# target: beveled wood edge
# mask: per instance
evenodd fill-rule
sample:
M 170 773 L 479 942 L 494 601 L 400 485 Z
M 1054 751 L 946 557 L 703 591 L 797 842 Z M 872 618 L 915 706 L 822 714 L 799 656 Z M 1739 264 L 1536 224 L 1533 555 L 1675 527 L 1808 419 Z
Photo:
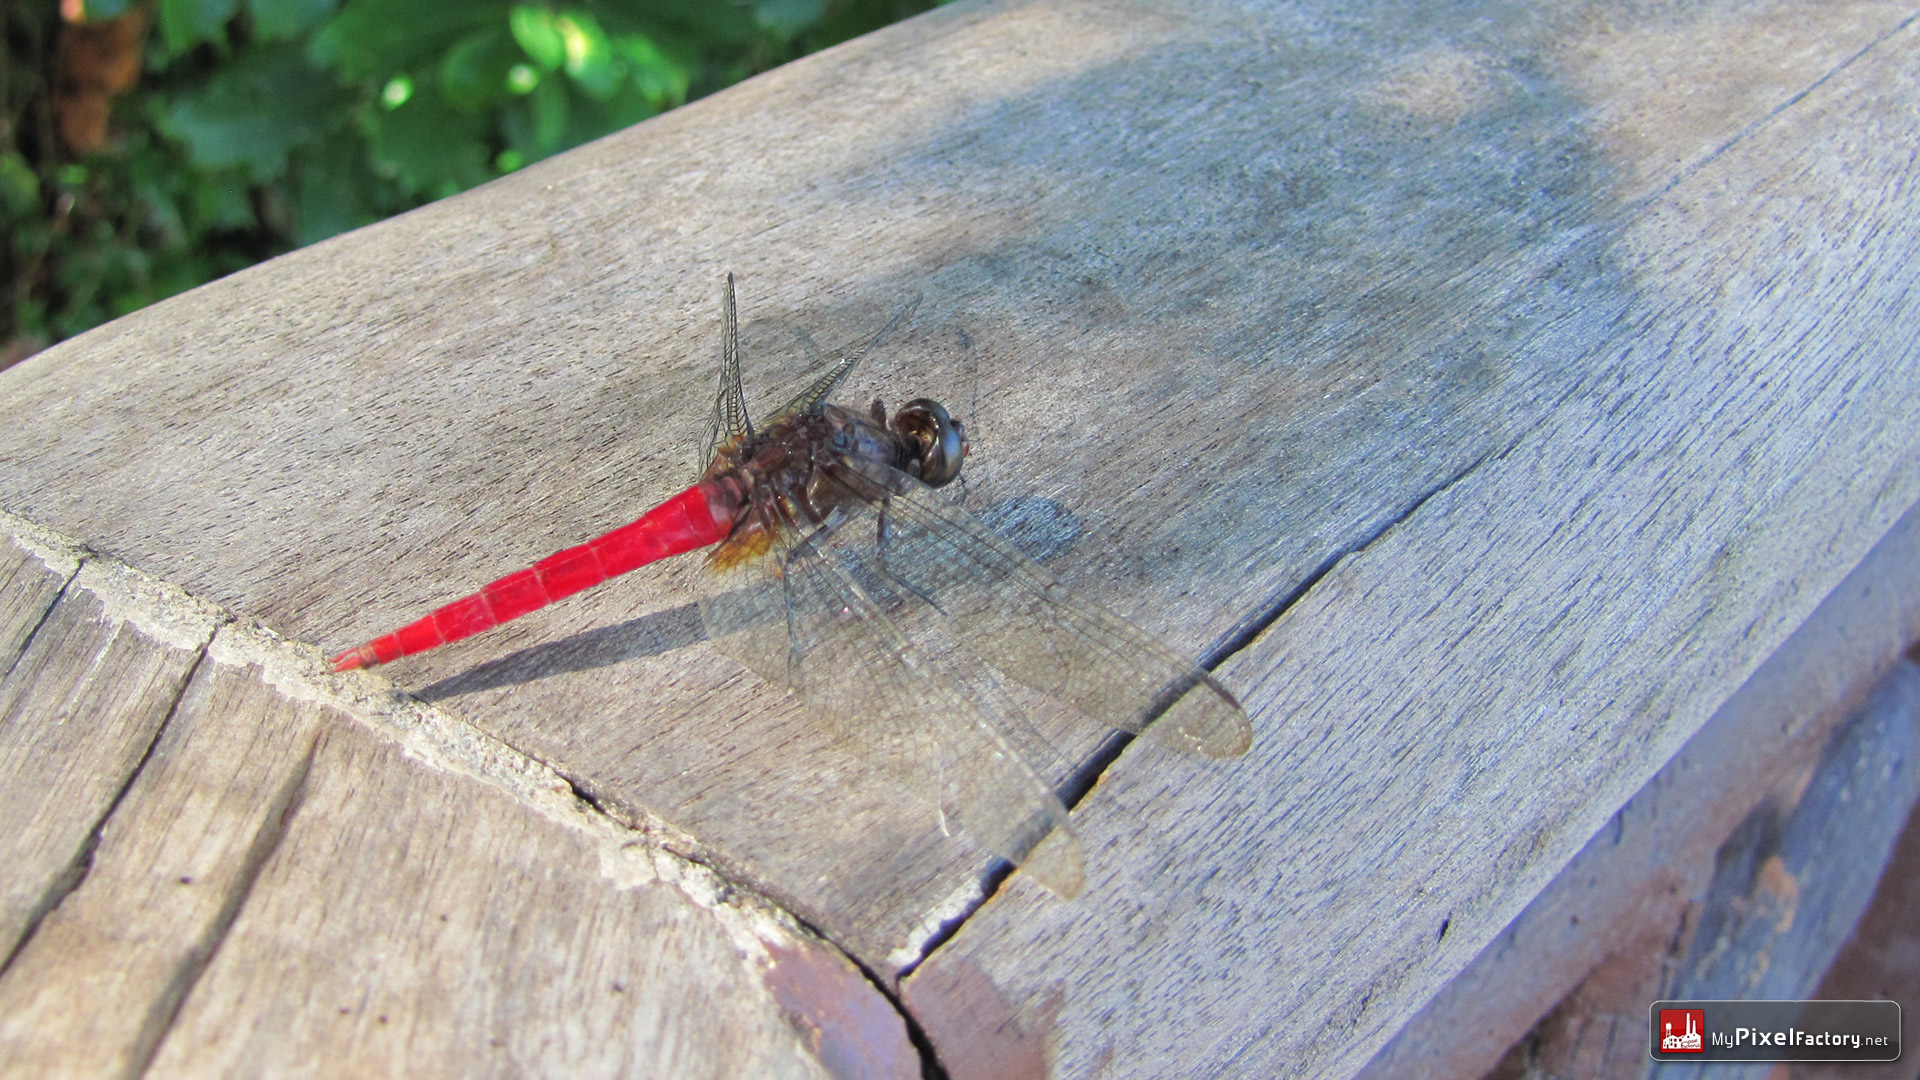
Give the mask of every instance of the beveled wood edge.
M 1669 923 L 1710 876 L 1715 851 L 1792 770 L 1819 758 L 1831 733 L 1853 715 L 1898 666 L 1920 632 L 1920 581 L 1907 571 L 1920 559 L 1920 503 L 1909 509 L 1799 626 L 1492 942 L 1401 1027 L 1357 1074 L 1357 1080 L 1433 1077 L 1476 1080 L 1646 922 Z M 1744 753 L 1740 776 L 1713 776 L 1713 769 Z M 1647 871 L 1628 879 L 1623 871 Z

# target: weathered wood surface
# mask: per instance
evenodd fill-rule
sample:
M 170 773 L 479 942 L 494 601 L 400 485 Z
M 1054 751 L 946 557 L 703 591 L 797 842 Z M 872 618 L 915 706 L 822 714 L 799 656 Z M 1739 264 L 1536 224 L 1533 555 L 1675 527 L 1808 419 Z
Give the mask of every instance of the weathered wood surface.
M 1912 915 L 1920 909 L 1920 804 L 1915 805 L 1890 857 L 1870 905 L 1819 986 L 1806 996 L 1831 1000 L 1891 1000 L 1904 1003 L 1920 1001 L 1920 966 L 1913 959 L 1920 956 L 1920 923 Z M 1838 1063 L 1818 1067 L 1798 1066 L 1794 1080 L 1844 1080 L 1850 1065 L 1858 1080 L 1909 1080 L 1914 1065 L 1910 1058 L 1899 1062 L 1867 1066 L 1856 1063 Z
M 139 580 L 90 565 L 69 599 L 56 603 L 80 569 L 79 552 L 25 529 L 4 548 L 8 573 L 0 582 L 6 621 L 0 655 L 0 731 L 0 843 L 0 957 L 9 956 L 45 912 L 47 902 L 83 871 L 94 831 L 109 812 L 176 699 L 215 622 L 210 609 L 166 614 L 167 604 L 159 596 L 142 596 Z M 157 612 L 143 624 L 149 635 L 137 634 L 119 612 Z
M 1807 998 L 1911 1001 L 1920 973 L 1912 969 L 1912 887 L 1920 878 L 1920 817 L 1911 813 L 1920 779 L 1920 667 L 1902 659 L 1887 672 L 1869 697 L 1845 717 L 1818 752 L 1770 784 L 1755 784 L 1756 804 L 1717 848 L 1698 851 L 1681 837 L 1667 879 L 1693 878 L 1679 898 L 1646 896 L 1637 920 L 1592 923 L 1588 935 L 1605 945 L 1605 959 L 1511 1045 L 1496 1067 L 1468 1070 L 1464 1055 L 1430 1039 L 1435 1069 L 1415 1072 L 1409 1036 L 1423 1026 L 1431 1007 L 1389 1044 L 1403 1053 L 1377 1056 L 1365 1075 L 1382 1076 L 1386 1064 L 1402 1075 L 1497 1080 L 1525 1077 L 1565 1077 L 1583 1080 L 1669 1080 L 1706 1075 L 1751 1080 L 1777 1075 L 1774 1063 L 1728 1063 L 1705 1074 L 1702 1066 L 1648 1060 L 1648 1021 L 1651 1002 L 1679 998 Z M 1912 1062 L 1838 1063 L 1823 1071 L 1793 1064 L 1793 1080 L 1855 1075 L 1864 1080 L 1912 1080 Z M 1565 948 L 1536 949 L 1550 929 L 1535 919 L 1530 941 L 1514 942 L 1516 952 L 1533 946 L 1550 965 Z M 1590 847 L 1572 866 L 1594 869 Z M 1692 823 L 1671 819 L 1662 823 L 1683 834 Z M 1498 998 L 1506 993 L 1484 978 L 1479 985 Z M 1538 985 L 1539 980 L 1515 969 L 1519 981 Z M 1717 716 L 1701 734 L 1706 736 L 1726 718 Z M 1525 917 L 1532 921 L 1541 905 L 1538 898 Z M 1698 735 L 1683 757 L 1700 749 Z M 1645 846 L 1623 837 L 1623 847 Z
M 1903 662 L 1834 738 L 1801 789 L 1756 809 L 1722 851 L 1693 938 L 1670 983 L 1675 999 L 1797 999 L 1811 996 L 1866 907 L 1920 788 L 1920 668 Z M 1711 1074 L 1703 1065 L 1681 1064 L 1642 1070 L 1663 1080 L 1701 1080 Z M 1755 1063 L 1733 1074 L 1739 1080 L 1760 1080 L 1768 1070 Z
M 1582 381 L 1532 427 L 1325 576 L 1268 631 L 1219 669 L 1265 723 L 1251 763 L 1219 776 L 1138 745 L 1080 811 L 1092 848 L 1127 852 L 1145 837 L 1178 835 L 1190 854 L 1172 860 L 1097 858 L 1091 902 L 1071 911 L 1014 891 L 996 898 L 911 977 L 906 988 L 938 1047 L 978 1038 L 969 1026 L 946 1032 L 940 1017 L 958 1004 L 987 1013 L 989 995 L 1010 1030 L 1054 1043 L 1058 1073 L 1081 1076 L 1114 1061 L 1145 1075 L 1214 1071 L 1338 1075 L 1351 1071 L 1507 922 L 1697 728 L 1915 500 L 1916 312 L 1912 144 L 1902 138 L 1920 73 L 1906 12 L 1887 13 L 1888 38 L 1863 51 L 1831 36 L 1832 62 L 1697 158 L 1682 152 L 1667 182 L 1618 208 L 1601 230 L 1620 303 L 1592 336 L 1546 333 L 1540 346 L 1578 346 Z M 1689 71 L 1724 70 L 1772 56 L 1807 11 L 1757 10 L 1745 24 L 1724 8 L 1713 17 L 1656 20 Z M 1680 149 L 1673 126 L 1622 109 L 1595 122 L 1645 148 Z M 1621 52 L 1586 53 L 1577 39 L 1560 43 L 1569 79 Z
M 1794 804 L 1830 735 L 1901 665 L 1903 652 L 1920 634 L 1920 508 L 1910 510 L 1751 677 L 1485 949 L 1397 1032 L 1358 1076 L 1363 1080 L 1479 1079 L 1548 1012 L 1582 988 L 1581 1012 L 1593 1012 L 1592 996 L 1605 994 L 1608 1007 L 1684 996 L 1672 987 L 1638 985 L 1661 974 L 1662 960 L 1711 883 L 1716 854 L 1753 810 L 1769 798 Z M 1876 869 L 1885 855 L 1859 845 L 1873 832 L 1863 820 L 1835 833 L 1848 839 L 1832 854 Z M 1645 1030 L 1635 1027 L 1615 1038 L 1635 1056 L 1631 1067 L 1616 1063 L 1604 1075 L 1645 1071 Z M 1639 977 L 1632 986 L 1615 991 L 1616 978 L 1589 974 L 1615 956 Z M 1556 1070 L 1559 1075 L 1600 1075 L 1586 1059 Z M 1856 806 L 1856 813 L 1870 818 L 1883 808 Z M 1606 1053 L 1582 1043 L 1583 1053 Z
M 304 653 L 243 624 L 215 630 L 217 612 L 108 561 L 85 559 L 5 680 L 0 759 L 7 763 L 0 835 L 33 839 L 6 868 L 9 938 L 0 977 L 0 1076 L 270 1075 L 919 1077 L 919 1063 L 898 1013 L 847 959 L 772 911 L 731 896 L 718 880 L 580 805 L 562 780 L 443 715 L 343 694 Z M 20 573 L 0 594 L 13 603 L 39 583 Z
M 795 65 L 473 193 L 276 261 L 101 329 L 0 374 L 0 503 L 290 636 L 342 648 L 633 514 L 691 479 L 709 385 L 719 271 L 741 271 L 748 365 L 772 401 L 805 363 L 796 327 L 832 344 L 869 333 L 918 293 L 916 320 L 849 393 L 946 398 L 975 435 L 968 504 L 1019 533 L 1073 586 L 1220 668 L 1256 718 L 1254 753 L 1227 766 L 1131 747 L 1080 813 L 1096 865 L 1088 896 L 1062 905 L 1015 878 L 903 985 L 952 1074 L 1350 1073 L 1496 934 L 1919 498 L 1911 123 L 1916 74 L 1909 11 L 1889 3 L 1523 6 L 1090 5 L 1040 2 L 949 9 Z M 655 567 L 392 673 L 683 851 L 778 900 L 890 979 L 977 890 L 986 861 L 791 704 L 700 643 L 685 614 L 697 566 Z

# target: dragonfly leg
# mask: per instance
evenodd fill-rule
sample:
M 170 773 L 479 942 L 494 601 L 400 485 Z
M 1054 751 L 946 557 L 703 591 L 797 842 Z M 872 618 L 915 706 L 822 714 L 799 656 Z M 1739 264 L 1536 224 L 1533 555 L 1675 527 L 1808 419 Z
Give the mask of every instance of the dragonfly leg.
M 788 625 L 788 643 L 786 681 L 789 688 L 796 692 L 802 692 L 802 666 L 803 656 L 792 591 L 792 580 L 790 576 L 782 575 L 782 594 L 783 606 Z
M 945 616 L 950 615 L 934 598 L 911 583 L 892 572 L 888 559 L 890 528 L 888 510 L 889 500 L 881 499 L 877 516 L 877 528 L 876 547 L 878 568 L 886 577 Z
M 829 527 L 822 525 L 794 543 L 789 557 L 812 557 L 822 554 L 820 541 L 830 536 L 832 531 Z
M 818 529 L 795 544 L 790 552 L 778 560 L 782 607 L 787 624 L 787 642 L 786 685 L 795 692 L 802 692 L 802 664 L 805 658 L 802 646 L 802 634 L 793 593 L 794 585 L 793 575 L 785 572 L 785 562 L 796 557 L 805 558 L 817 553 L 817 541 L 826 530 Z M 773 519 L 777 514 L 769 507 L 764 505 L 757 508 L 770 533 L 774 530 Z

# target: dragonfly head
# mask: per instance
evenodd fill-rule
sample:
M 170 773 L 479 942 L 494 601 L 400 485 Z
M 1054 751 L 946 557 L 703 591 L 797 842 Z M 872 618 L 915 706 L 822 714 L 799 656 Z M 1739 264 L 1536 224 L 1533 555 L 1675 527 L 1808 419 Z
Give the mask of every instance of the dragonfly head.
M 943 406 L 931 400 L 922 398 L 908 402 L 895 413 L 889 424 L 895 431 L 912 439 L 919 445 L 921 452 L 920 479 L 930 487 L 941 487 L 957 477 L 970 447 L 967 441 L 963 424 L 950 416 Z

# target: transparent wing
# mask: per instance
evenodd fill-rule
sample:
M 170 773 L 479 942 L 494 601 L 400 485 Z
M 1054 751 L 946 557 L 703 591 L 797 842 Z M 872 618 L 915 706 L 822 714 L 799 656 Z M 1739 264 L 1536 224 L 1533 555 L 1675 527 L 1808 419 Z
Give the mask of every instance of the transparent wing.
M 723 444 L 751 433 L 752 427 L 744 402 L 741 381 L 737 315 L 733 274 L 729 272 L 726 277 L 723 305 L 722 357 L 715 403 L 701 458 L 703 464 L 711 461 L 716 450 Z
M 888 537 L 880 546 L 885 572 L 904 590 L 939 610 L 960 642 L 1006 676 L 1076 706 L 1090 717 L 1118 729 L 1139 732 L 1178 749 L 1218 758 L 1235 757 L 1249 749 L 1252 735 L 1249 719 L 1233 695 L 1193 662 L 1125 620 L 1072 593 L 1049 573 L 952 503 L 909 476 L 883 466 L 850 460 L 843 463 L 883 494 Z
M 1064 897 L 1074 897 L 1084 885 L 1084 857 L 1064 807 L 1042 776 L 1053 752 L 998 689 L 992 674 L 962 644 L 923 616 L 924 605 L 899 590 L 875 561 L 878 526 L 874 507 L 857 505 L 808 535 L 783 537 L 756 572 L 736 572 L 701 606 L 709 635 L 722 649 L 771 682 L 787 686 L 858 746 L 907 765 L 899 782 L 938 792 L 940 810 L 985 847 L 1018 865 L 1044 887 Z
M 858 363 L 878 344 L 909 318 L 919 304 L 919 297 L 911 301 L 884 327 L 857 348 L 846 354 L 776 414 L 780 416 L 815 410 L 821 406 Z

